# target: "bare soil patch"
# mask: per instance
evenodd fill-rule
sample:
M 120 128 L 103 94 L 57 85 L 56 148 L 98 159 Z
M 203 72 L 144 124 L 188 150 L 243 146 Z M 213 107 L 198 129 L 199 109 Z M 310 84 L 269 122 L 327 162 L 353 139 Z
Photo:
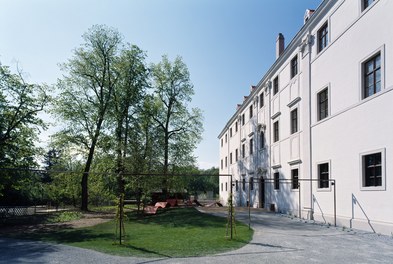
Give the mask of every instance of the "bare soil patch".
M 86 212 L 88 213 L 84 213 L 81 219 L 66 222 L 56 223 L 37 223 L 31 224 L 9 225 L 0 225 L 0 234 L 21 233 L 48 232 L 57 231 L 63 229 L 72 229 L 79 228 L 88 227 L 107 222 L 115 218 L 113 213 L 90 212 Z

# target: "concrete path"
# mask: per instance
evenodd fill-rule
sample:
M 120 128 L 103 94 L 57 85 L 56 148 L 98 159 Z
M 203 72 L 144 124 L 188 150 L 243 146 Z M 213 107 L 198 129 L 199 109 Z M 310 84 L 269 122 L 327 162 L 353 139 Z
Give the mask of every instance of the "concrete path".
M 92 263 L 96 264 L 105 263 L 214 263 L 238 264 L 243 263 L 393 263 L 393 237 L 361 232 L 315 224 L 307 223 L 298 219 L 293 219 L 283 216 L 263 212 L 253 211 L 252 216 L 252 227 L 255 231 L 253 239 L 250 244 L 237 250 L 212 256 L 189 258 L 141 258 L 112 256 L 90 250 L 61 245 L 57 245 L 37 242 L 0 238 L 0 263 Z M 237 219 L 248 223 L 248 212 L 237 212 Z M 223 213 L 214 213 L 218 215 L 223 215 Z

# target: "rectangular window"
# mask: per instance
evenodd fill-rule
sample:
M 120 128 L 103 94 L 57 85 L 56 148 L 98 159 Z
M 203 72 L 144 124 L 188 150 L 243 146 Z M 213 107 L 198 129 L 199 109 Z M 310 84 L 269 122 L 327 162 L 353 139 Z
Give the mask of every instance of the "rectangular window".
M 223 159 L 221 159 L 221 169 L 223 169 Z
M 292 185 L 292 189 L 298 189 L 299 187 L 298 173 L 298 169 L 292 169 L 291 172 Z
M 252 139 L 251 137 L 250 141 L 249 145 L 250 143 L 249 148 L 250 148 L 249 151 L 251 156 L 253 153 L 253 137 Z
M 274 122 L 273 127 L 273 142 L 277 142 L 279 139 L 279 121 L 275 121 L 277 122 Z
M 328 44 L 328 23 L 326 22 L 318 31 L 317 35 L 318 37 L 318 52 L 321 52 Z
M 235 132 L 238 132 L 238 122 L 235 122 Z
M 232 130 L 232 126 L 230 129 L 230 137 L 234 136 L 233 135 Z
M 249 118 L 251 119 L 253 116 L 253 108 L 252 104 L 249 108 Z
M 249 181 L 250 186 L 250 190 L 254 190 L 254 182 L 252 181 L 254 181 L 253 177 L 250 177 L 250 181 L 249 179 L 250 183 Z
M 225 157 L 225 167 L 227 167 L 228 166 L 227 161 L 227 157 Z
M 260 134 L 260 149 L 263 149 L 265 146 L 265 136 L 263 131 L 261 131 Z
M 298 59 L 297 54 L 291 61 L 290 65 L 291 73 L 291 78 L 295 77 L 298 73 Z
M 221 183 L 221 191 L 223 191 L 223 183 Z
M 259 106 L 261 109 L 264 105 L 264 93 L 262 92 L 259 97 Z
M 381 91 L 381 57 L 380 53 L 379 53 L 374 56 L 365 62 L 363 64 L 363 99 L 375 94 Z
M 242 183 L 242 187 L 243 191 L 245 191 L 246 181 L 243 177 Z
M 225 191 L 228 191 L 228 183 L 226 181 L 225 186 Z
M 245 144 L 242 144 L 242 158 L 245 158 Z
M 277 75 L 273 81 L 273 95 L 277 94 L 279 90 L 279 80 Z
M 245 124 L 245 114 L 242 114 L 241 118 L 242 126 Z
M 232 153 L 230 153 L 230 164 L 232 164 L 233 160 Z
M 236 149 L 235 152 L 235 161 L 238 161 L 238 149 Z
M 292 110 L 290 114 L 291 120 L 291 134 L 298 132 L 298 113 L 297 108 L 293 110 Z
M 279 190 L 280 188 L 279 176 L 279 172 L 275 172 L 274 175 L 274 188 L 275 190 Z
M 227 134 L 225 134 L 225 143 L 227 143 Z
M 238 191 L 239 189 L 239 184 L 237 179 L 235 182 L 235 190 Z
M 223 147 L 223 139 L 221 139 L 221 147 Z
M 364 10 L 368 8 L 375 0 L 362 0 L 362 10 Z
M 328 88 L 325 88 L 325 89 L 318 93 L 317 96 L 318 106 L 317 104 L 318 110 L 318 121 L 328 117 L 329 113 L 328 98 Z
M 318 187 L 322 189 L 323 188 L 329 188 L 329 163 L 318 164 Z
M 382 154 L 380 151 L 379 153 L 375 153 L 366 155 L 363 156 L 363 187 L 371 187 L 382 186 Z

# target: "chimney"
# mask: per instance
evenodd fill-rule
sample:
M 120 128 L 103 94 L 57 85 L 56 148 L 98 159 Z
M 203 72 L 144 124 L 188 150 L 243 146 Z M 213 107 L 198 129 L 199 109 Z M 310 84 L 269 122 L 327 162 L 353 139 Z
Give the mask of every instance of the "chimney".
M 280 33 L 279 32 L 276 42 L 276 59 L 280 58 L 279 57 L 283 52 L 285 48 L 285 41 L 284 36 Z

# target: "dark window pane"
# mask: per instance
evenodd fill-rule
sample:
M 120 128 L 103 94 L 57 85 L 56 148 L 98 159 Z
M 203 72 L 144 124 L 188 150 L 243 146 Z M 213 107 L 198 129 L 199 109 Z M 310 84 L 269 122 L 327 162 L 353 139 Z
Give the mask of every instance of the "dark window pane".
M 328 188 L 329 186 L 329 164 L 327 163 L 323 163 L 325 164 L 319 164 L 318 167 L 319 184 L 319 188 Z

